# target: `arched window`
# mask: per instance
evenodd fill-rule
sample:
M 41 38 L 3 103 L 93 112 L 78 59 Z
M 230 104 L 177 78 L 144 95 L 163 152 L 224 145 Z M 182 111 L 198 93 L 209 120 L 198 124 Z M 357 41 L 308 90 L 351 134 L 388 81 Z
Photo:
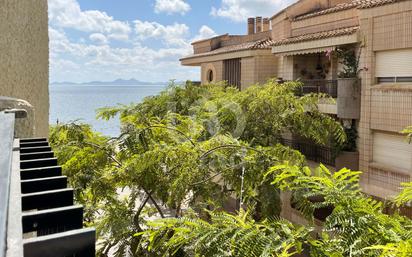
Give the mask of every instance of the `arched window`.
M 213 82 L 214 77 L 213 70 L 210 69 L 208 70 L 206 76 L 207 74 L 207 82 L 209 83 Z

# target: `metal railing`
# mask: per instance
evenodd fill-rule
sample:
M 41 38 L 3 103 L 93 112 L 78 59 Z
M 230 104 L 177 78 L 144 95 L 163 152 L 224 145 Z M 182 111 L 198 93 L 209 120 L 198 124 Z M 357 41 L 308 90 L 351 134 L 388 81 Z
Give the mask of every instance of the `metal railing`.
M 301 90 L 301 95 L 312 93 L 324 93 L 329 95 L 334 98 L 337 98 L 337 80 L 302 80 L 303 86 Z
M 71 256 L 82 257 L 95 257 L 95 230 L 91 228 L 83 228 L 83 207 L 74 204 L 74 192 L 72 188 L 67 188 L 67 177 L 62 175 L 62 169 L 57 162 L 46 138 L 14 139 L 14 125 L 15 113 L 8 114 L 0 112 L 0 257 L 67 257 Z
M 335 166 L 335 155 L 332 148 L 304 142 L 297 140 L 282 139 L 282 144 L 286 145 L 302 153 L 309 160 L 321 163 L 328 165 Z

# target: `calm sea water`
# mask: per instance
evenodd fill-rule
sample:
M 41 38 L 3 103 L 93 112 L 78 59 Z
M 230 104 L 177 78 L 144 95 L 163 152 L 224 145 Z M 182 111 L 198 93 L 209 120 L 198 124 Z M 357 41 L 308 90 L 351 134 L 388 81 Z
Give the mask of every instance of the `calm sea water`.
M 115 106 L 119 104 L 128 104 L 141 101 L 144 97 L 157 94 L 167 86 L 106 86 L 84 85 L 50 85 L 50 124 L 56 124 L 57 121 L 61 122 L 68 122 L 78 120 L 92 125 L 95 130 L 109 136 L 115 136 L 119 134 L 120 130 L 120 124 L 118 118 L 113 119 L 109 121 L 96 120 L 96 109 L 109 106 Z

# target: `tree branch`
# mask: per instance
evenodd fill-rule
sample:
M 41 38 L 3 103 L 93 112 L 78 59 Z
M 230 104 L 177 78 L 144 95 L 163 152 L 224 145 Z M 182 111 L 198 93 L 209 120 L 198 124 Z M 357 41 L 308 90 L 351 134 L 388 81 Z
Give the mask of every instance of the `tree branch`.
M 116 159 L 113 155 L 112 156 L 108 150 L 103 147 L 100 146 L 96 144 L 89 142 L 85 142 L 87 141 L 83 142 L 87 145 L 95 147 L 106 152 L 107 156 L 113 161 L 116 163 L 117 163 L 118 167 L 122 167 L 122 163 Z
M 202 154 L 199 158 L 200 159 L 201 159 L 214 152 L 215 151 L 226 148 L 243 148 L 257 152 L 263 154 L 263 152 L 256 149 L 252 147 L 239 145 L 222 145 L 217 147 L 216 147 L 209 150 Z
M 165 218 L 164 214 L 163 213 L 163 212 L 160 207 L 152 196 L 151 193 L 150 193 L 145 189 L 143 187 L 143 189 L 148 196 L 151 201 L 155 206 L 157 210 L 161 217 L 161 218 Z
M 179 130 L 178 129 L 166 126 L 155 125 L 151 125 L 142 130 L 143 131 L 144 131 L 151 128 L 161 128 L 174 131 L 181 135 L 186 139 L 195 147 L 197 145 L 192 141 L 193 140 L 186 135 L 186 134 Z
M 210 180 L 223 173 L 223 171 L 221 172 L 219 172 L 214 175 L 212 175 L 212 176 L 205 179 L 201 181 L 191 184 L 190 186 L 196 186 L 204 183 Z
M 149 199 L 149 195 L 147 194 L 143 201 L 140 205 L 139 208 L 136 213 L 133 219 L 134 219 L 134 222 L 137 227 L 139 232 L 143 231 L 141 227 L 140 226 L 139 221 L 140 215 L 143 209 L 147 203 Z

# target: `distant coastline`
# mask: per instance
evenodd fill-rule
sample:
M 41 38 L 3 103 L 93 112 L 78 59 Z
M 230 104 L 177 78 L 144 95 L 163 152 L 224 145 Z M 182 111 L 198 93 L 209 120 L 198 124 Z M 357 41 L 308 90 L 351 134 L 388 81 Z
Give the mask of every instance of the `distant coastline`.
M 121 86 L 129 86 L 146 85 L 144 86 L 153 85 L 159 86 L 166 85 L 167 85 L 171 82 L 147 82 L 141 81 L 134 79 L 124 80 L 126 79 L 117 79 L 113 81 L 93 81 L 80 83 L 70 82 L 52 82 L 49 84 L 54 85 L 91 85 L 102 86 L 106 85 Z M 175 82 L 178 83 L 180 82 Z

